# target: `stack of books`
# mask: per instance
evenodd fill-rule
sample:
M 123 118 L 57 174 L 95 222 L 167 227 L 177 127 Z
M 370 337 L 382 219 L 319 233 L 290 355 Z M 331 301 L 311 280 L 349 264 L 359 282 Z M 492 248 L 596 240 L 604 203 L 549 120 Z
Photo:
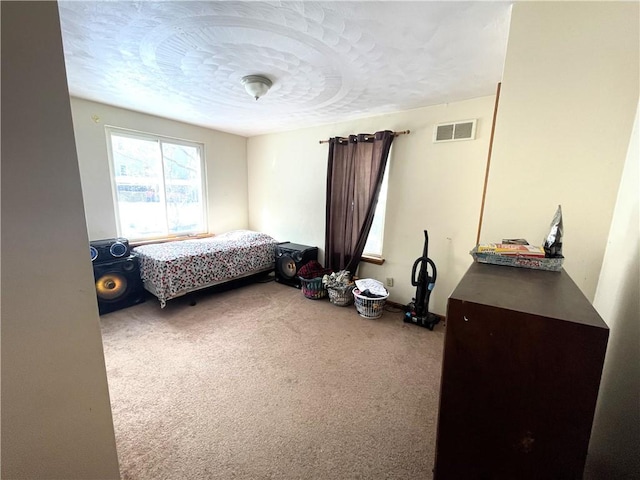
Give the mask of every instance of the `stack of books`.
M 517 244 L 495 243 L 490 243 L 488 244 L 480 244 L 477 248 L 477 253 L 489 255 L 514 256 L 518 256 L 536 258 L 545 258 L 545 253 L 544 248 L 540 246 L 525 245 Z
M 507 241 L 503 240 L 502 243 L 490 243 L 477 245 L 470 253 L 476 262 L 490 264 L 553 271 L 559 271 L 562 269 L 563 257 L 553 258 L 546 258 L 545 255 L 544 247 L 529 245 L 525 240 L 511 241 Z

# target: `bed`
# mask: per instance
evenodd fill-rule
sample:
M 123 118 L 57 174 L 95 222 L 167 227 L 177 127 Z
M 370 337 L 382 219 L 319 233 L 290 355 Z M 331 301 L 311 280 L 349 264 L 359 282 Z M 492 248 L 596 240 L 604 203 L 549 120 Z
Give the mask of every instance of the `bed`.
M 145 288 L 158 298 L 163 309 L 167 301 L 197 290 L 255 274 L 269 271 L 274 269 L 275 247 L 279 242 L 267 234 L 246 230 L 236 230 L 212 237 L 139 246 L 132 249 L 139 259 L 141 276 Z

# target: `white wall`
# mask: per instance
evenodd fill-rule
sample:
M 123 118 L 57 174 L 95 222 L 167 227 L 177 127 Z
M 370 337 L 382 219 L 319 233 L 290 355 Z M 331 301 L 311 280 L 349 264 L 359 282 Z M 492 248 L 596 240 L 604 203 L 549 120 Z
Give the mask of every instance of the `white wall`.
M 637 2 L 516 2 L 513 7 L 481 241 L 494 241 L 506 237 L 523 237 L 536 244 L 542 243 L 558 204 L 562 204 L 565 230 L 564 242 L 565 268 L 588 298 L 592 300 L 598 279 L 638 97 L 639 61 L 639 6 Z
M 2 278 L 1 372 L 2 382 L 1 455 L 2 479 L 118 479 L 119 473 L 91 263 L 87 251 L 87 237 L 56 2 L 1 2 L 2 58 L 2 208 L 1 212 Z
M 382 279 L 394 277 L 394 287 L 390 288 L 390 299 L 399 303 L 408 303 L 415 292 L 410 276 L 413 262 L 423 254 L 424 228 L 429 232 L 429 256 L 437 265 L 438 277 L 435 289 L 431 297 L 431 310 L 441 314 L 445 313 L 447 298 L 472 261 L 469 251 L 475 245 L 482 190 L 495 96 L 489 96 L 465 101 L 288 132 L 248 138 L 249 206 L 249 223 L 251 228 L 269 233 L 279 240 L 317 246 L 324 251 L 326 179 L 328 145 L 317 143 L 330 137 L 388 129 L 396 131 L 410 129 L 411 133 L 394 139 L 390 161 L 388 197 L 383 253 L 386 260 L 383 266 L 361 263 L 359 276 Z M 436 144 L 432 143 L 433 126 L 438 123 L 479 118 L 476 140 Z
M 117 236 L 116 223 L 108 159 L 105 125 L 123 128 L 197 142 L 204 144 L 206 164 L 208 203 L 208 226 L 211 233 L 219 233 L 248 226 L 246 138 L 136 112 L 72 97 L 71 104 L 89 236 L 90 241 Z M 100 119 L 98 123 L 93 119 L 94 115 Z
M 603 264 L 593 304 L 610 328 L 609 342 L 589 451 L 588 468 L 593 474 L 590 478 L 640 478 L 640 456 L 637 449 L 640 444 L 640 413 L 638 407 L 640 391 L 640 351 L 639 347 L 640 331 L 640 279 L 640 210 L 639 206 L 640 176 L 640 118 L 637 114 L 615 208 Z

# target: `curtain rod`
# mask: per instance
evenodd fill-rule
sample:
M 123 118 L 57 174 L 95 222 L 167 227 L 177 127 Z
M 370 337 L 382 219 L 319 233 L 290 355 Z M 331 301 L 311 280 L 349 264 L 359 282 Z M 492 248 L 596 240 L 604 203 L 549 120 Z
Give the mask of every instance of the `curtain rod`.
M 403 130 L 405 131 L 401 131 L 393 132 L 394 136 L 394 137 L 407 134 L 410 134 L 410 130 Z M 329 143 L 330 140 L 321 140 L 320 139 L 319 144 L 328 143 Z

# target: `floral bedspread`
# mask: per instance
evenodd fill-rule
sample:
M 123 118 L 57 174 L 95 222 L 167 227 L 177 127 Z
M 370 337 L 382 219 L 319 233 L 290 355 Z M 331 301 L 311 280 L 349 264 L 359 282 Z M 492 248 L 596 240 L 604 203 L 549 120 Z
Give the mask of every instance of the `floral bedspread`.
M 194 290 L 249 274 L 253 272 L 268 269 L 274 267 L 274 251 L 278 241 L 266 234 L 245 230 L 236 230 L 209 238 L 197 239 L 139 246 L 133 249 L 139 258 L 142 280 L 153 286 L 156 295 L 164 308 L 167 300 Z

